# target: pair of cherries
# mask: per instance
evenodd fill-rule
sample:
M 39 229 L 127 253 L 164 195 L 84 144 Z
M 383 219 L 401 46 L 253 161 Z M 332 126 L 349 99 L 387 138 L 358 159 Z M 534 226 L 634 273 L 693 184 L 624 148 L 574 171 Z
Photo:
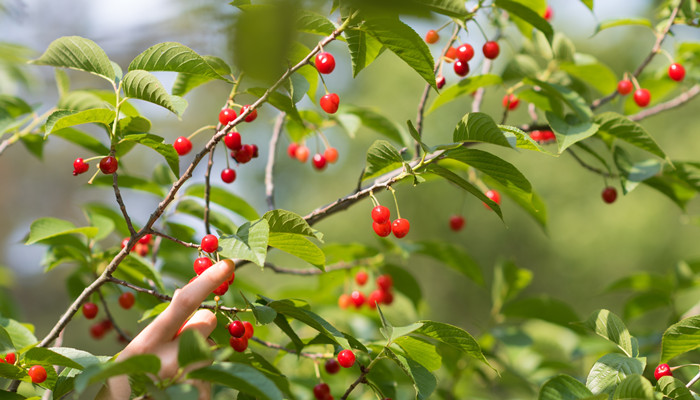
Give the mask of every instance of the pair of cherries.
M 381 237 L 385 237 L 392 233 L 398 238 L 402 238 L 408 234 L 410 228 L 410 224 L 408 220 L 401 218 L 396 219 L 392 223 L 390 220 L 390 212 L 388 208 L 384 206 L 379 205 L 372 209 L 371 215 L 373 220 L 373 228 L 376 234 Z

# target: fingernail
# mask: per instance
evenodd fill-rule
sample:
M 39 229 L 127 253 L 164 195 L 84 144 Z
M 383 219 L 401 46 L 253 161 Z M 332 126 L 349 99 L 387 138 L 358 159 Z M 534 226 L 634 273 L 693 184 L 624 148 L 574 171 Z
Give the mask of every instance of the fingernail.
M 235 266 L 235 263 L 230 259 L 226 259 L 221 261 L 220 260 L 218 267 L 221 272 L 227 272 L 230 268 L 230 270 L 234 270 Z

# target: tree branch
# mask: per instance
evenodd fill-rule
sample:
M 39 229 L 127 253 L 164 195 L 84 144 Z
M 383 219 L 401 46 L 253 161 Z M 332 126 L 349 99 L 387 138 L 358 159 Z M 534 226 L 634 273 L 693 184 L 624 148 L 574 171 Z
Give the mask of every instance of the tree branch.
M 630 120 L 635 121 L 639 121 L 643 119 L 667 110 L 675 108 L 680 106 L 691 100 L 700 93 L 700 84 L 696 84 L 689 89 L 688 91 L 684 92 L 675 98 L 666 102 L 657 104 L 656 106 L 641 111 L 629 117 Z
M 129 216 L 122 198 L 118 184 L 118 175 L 115 171 L 112 175 L 113 177 L 113 187 L 116 199 L 118 204 L 126 223 L 130 233 L 133 238 L 137 234 L 134 228 L 131 220 Z M 109 154 L 113 154 L 113 150 L 112 152 Z
M 204 199 L 205 203 L 203 220 L 205 228 L 206 234 L 211 234 L 211 230 L 209 221 L 210 215 L 210 190 L 211 192 L 210 176 L 213 165 L 213 158 L 216 147 L 212 147 L 211 151 L 209 153 L 209 157 L 205 174 L 205 188 Z
M 319 275 L 325 273 L 334 271 L 351 269 L 363 265 L 369 265 L 382 257 L 375 256 L 370 258 L 360 259 L 352 263 L 342 262 L 342 261 L 325 268 L 325 272 L 319 269 L 290 269 L 279 267 L 271 263 L 265 263 L 264 266 L 269 269 L 270 269 L 276 273 L 283 274 L 300 275 L 304 276 L 313 275 Z
M 102 304 L 104 310 L 107 317 L 111 322 L 117 333 L 122 337 L 131 342 L 132 338 L 120 329 L 116 321 L 113 317 L 109 309 L 108 305 L 103 296 L 99 288 L 96 292 Z
M 275 155 L 278 141 L 282 130 L 283 124 L 286 114 L 284 113 L 280 113 L 277 118 L 273 129 L 273 133 L 269 143 L 269 152 L 268 161 L 266 165 L 265 174 L 266 198 L 268 209 L 271 210 L 275 209 L 274 196 L 274 191 L 273 172 L 275 161 Z
M 150 232 L 153 234 L 164 238 L 179 244 L 190 248 L 198 248 L 201 246 L 198 244 L 183 241 L 179 239 L 173 237 L 164 233 L 159 231 L 151 230 Z
M 299 352 L 293 349 L 290 349 L 274 343 L 265 341 L 254 336 L 250 338 L 253 341 L 269 348 L 283 351 L 301 356 L 312 359 L 320 359 L 331 358 L 332 354 L 317 353 Z
M 567 151 L 581 166 L 588 170 L 605 177 L 610 178 L 616 177 L 617 175 L 611 173 L 597 168 L 592 166 L 588 164 L 582 159 L 570 148 L 568 148 Z

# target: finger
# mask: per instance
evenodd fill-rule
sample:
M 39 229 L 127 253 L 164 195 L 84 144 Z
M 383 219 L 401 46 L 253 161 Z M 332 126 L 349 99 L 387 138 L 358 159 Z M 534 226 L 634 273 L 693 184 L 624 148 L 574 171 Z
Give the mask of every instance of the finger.
M 231 275 L 234 271 L 235 265 L 232 260 L 223 260 L 210 267 L 197 278 L 175 293 L 174 297 L 170 305 L 156 319 L 148 328 L 151 335 L 159 340 L 166 341 L 172 340 L 182 325 L 192 314 L 213 290 L 229 279 Z
M 204 309 L 199 310 L 186 322 L 181 331 L 188 330 L 193 330 L 199 332 L 202 337 L 206 338 L 213 332 L 217 325 L 217 320 L 215 315 L 211 311 Z

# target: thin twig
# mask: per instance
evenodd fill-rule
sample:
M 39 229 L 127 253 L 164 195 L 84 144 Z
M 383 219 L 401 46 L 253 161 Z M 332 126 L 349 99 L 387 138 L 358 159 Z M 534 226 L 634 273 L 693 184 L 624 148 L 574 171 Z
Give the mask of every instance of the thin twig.
M 297 354 L 304 357 L 312 359 L 323 359 L 332 357 L 332 354 L 317 353 L 299 352 L 293 349 L 290 349 L 274 343 L 265 341 L 254 336 L 250 338 L 253 341 L 269 348 L 284 351 L 293 354 Z
M 700 372 L 698 372 L 686 385 L 687 388 L 689 388 L 699 380 L 700 380 Z
M 367 382 L 366 381 L 366 375 L 370 372 L 370 368 L 360 365 L 361 374 L 360 375 L 348 388 L 345 393 L 344 393 L 340 399 L 342 400 L 346 400 L 352 391 L 361 383 Z
M 269 152 L 268 161 L 266 165 L 265 174 L 266 199 L 269 210 L 275 210 L 274 195 L 274 190 L 273 173 L 275 161 L 275 156 L 277 145 L 282 129 L 286 114 L 284 113 L 280 113 L 275 122 L 272 136 L 269 143 Z
M 329 272 L 351 269 L 363 265 L 368 265 L 382 257 L 373 257 L 357 260 L 351 263 L 343 262 L 339 262 L 325 268 L 325 272 L 319 269 L 291 269 L 279 267 L 271 263 L 264 263 L 265 268 L 268 268 L 276 273 L 282 274 L 301 275 L 305 276 L 312 275 L 318 275 Z
M 205 174 L 205 188 L 204 199 L 205 203 L 203 219 L 205 230 L 207 234 L 211 234 L 210 221 L 209 222 L 210 210 L 210 193 L 211 191 L 210 176 L 213 165 L 213 158 L 216 147 L 212 147 L 211 151 L 209 153 L 209 157 Z
M 118 184 L 118 175 L 115 171 L 112 175 L 113 177 L 113 187 L 116 199 L 118 204 L 126 223 L 130 233 L 132 237 L 136 236 L 136 232 L 134 228 L 125 206 Z M 113 150 L 112 152 L 109 154 L 113 154 Z
M 685 0 L 681 0 L 678 4 L 672 11 L 667 24 L 661 32 L 657 36 L 656 41 L 650 52 L 634 72 L 633 75 L 636 79 L 659 51 L 664 40 L 674 23 L 674 21 L 682 5 Z M 618 94 L 617 89 L 610 94 L 602 98 L 593 101 L 590 107 L 593 111 L 594 110 L 615 98 Z
M 617 177 L 617 175 L 597 168 L 592 166 L 588 164 L 582 159 L 570 148 L 568 148 L 567 151 L 581 166 L 588 170 L 600 175 L 608 178 L 612 178 Z
M 164 233 L 159 231 L 152 230 L 150 231 L 153 235 L 159 236 L 184 246 L 191 248 L 198 248 L 201 246 L 198 244 L 183 241 L 179 239 L 173 237 Z
M 656 106 L 641 111 L 636 114 L 629 116 L 629 119 L 633 121 L 639 121 L 643 119 L 667 110 L 675 108 L 680 106 L 691 100 L 700 93 L 700 85 L 696 84 L 689 89 L 688 91 L 684 92 L 675 98 L 666 102 L 657 104 Z
M 120 329 L 116 321 L 113 317 L 109 309 L 108 305 L 103 296 L 99 288 L 96 292 L 102 304 L 105 313 L 107 317 L 118 334 L 122 337 L 131 342 L 132 338 Z

